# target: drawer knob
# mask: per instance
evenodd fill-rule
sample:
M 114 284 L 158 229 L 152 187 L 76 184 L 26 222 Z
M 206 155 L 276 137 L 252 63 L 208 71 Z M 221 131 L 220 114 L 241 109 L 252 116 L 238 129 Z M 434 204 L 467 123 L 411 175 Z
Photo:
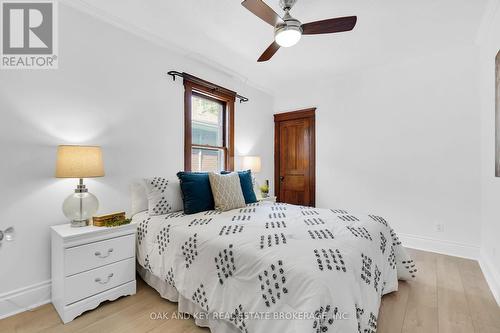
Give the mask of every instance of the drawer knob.
M 113 252 L 113 248 L 109 248 L 107 251 L 107 254 L 103 255 L 100 251 L 96 251 L 95 253 L 95 257 L 96 256 L 100 258 L 105 258 L 109 257 L 109 255 Z
M 101 278 L 95 278 L 95 282 L 102 284 L 107 284 L 113 276 L 113 273 L 110 273 L 107 278 L 107 279 L 103 281 Z

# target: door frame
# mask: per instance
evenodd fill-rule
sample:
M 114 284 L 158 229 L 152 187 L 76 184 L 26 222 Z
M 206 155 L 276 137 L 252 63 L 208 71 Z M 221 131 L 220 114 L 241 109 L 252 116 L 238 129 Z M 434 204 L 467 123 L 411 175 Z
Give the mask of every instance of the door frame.
M 315 115 L 316 107 L 310 107 L 312 108 L 302 109 L 294 111 L 274 114 L 275 131 L 274 138 L 274 172 L 275 194 L 278 202 L 281 202 L 280 193 L 280 187 L 281 183 L 279 178 L 280 168 L 280 122 L 290 120 L 309 118 L 311 121 L 311 136 L 312 140 L 310 148 L 310 185 L 311 205 L 315 207 L 315 194 L 316 154 Z

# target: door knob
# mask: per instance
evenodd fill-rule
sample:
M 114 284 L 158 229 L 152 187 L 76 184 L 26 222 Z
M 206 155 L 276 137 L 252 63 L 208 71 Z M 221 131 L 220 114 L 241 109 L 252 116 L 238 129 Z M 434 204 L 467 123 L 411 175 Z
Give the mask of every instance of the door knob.
M 281 182 L 283 182 L 285 178 L 284 176 L 280 176 L 279 178 Z

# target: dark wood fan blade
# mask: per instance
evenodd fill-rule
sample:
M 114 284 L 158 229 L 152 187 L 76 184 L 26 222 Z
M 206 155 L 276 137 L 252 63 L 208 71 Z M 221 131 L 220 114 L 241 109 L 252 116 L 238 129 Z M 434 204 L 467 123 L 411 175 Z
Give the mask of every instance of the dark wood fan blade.
M 266 22 L 274 27 L 281 19 L 275 11 L 261 0 L 244 0 L 241 4 L 250 11 L 257 16 Z
M 313 22 L 307 23 L 302 25 L 303 34 L 307 35 L 318 34 L 323 34 L 340 32 L 352 30 L 356 24 L 357 20 L 357 16 L 351 16 L 347 17 L 343 17 Z
M 267 61 L 273 57 L 280 47 L 276 42 L 273 42 L 264 52 L 260 57 L 258 60 L 258 62 L 263 62 Z

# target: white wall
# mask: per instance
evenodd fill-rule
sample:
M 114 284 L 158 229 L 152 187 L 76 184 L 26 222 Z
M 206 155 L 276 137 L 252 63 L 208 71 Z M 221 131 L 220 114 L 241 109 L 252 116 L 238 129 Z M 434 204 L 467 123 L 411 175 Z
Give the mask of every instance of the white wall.
M 3 244 L 0 250 L 0 315 L 25 307 L 30 302 L 48 300 L 48 281 L 50 277 L 50 252 L 49 225 L 66 222 L 61 210 L 62 201 L 75 187 L 77 181 L 54 179 L 56 145 L 62 144 L 95 144 L 103 146 L 106 177 L 86 181 L 90 190 L 98 196 L 101 204 L 100 213 L 124 210 L 129 208 L 128 185 L 131 178 L 155 175 L 173 175 L 183 168 L 183 88 L 181 79 L 174 83 L 165 73 L 170 70 L 185 71 L 239 92 L 251 100 L 247 104 L 236 104 L 235 127 L 236 154 L 261 154 L 264 168 L 259 178 L 271 179 L 273 170 L 273 100 L 270 96 L 243 83 L 237 78 L 191 60 L 186 57 L 91 17 L 61 3 L 59 28 L 60 61 L 59 70 L 43 71 L 1 71 L 0 79 L 0 228 L 15 226 L 17 233 L 15 242 Z M 6 293 L 26 288 L 34 295 L 16 298 L 17 306 L 5 300 Z
M 480 143 L 479 92 L 477 84 L 478 50 L 474 47 L 464 47 L 445 51 L 383 67 L 373 68 L 336 77 L 322 77 L 310 82 L 298 79 L 295 87 L 285 87 L 282 94 L 276 96 L 276 111 L 280 112 L 312 106 L 317 106 L 317 206 L 343 208 L 378 214 L 386 217 L 407 243 L 411 241 L 413 246 L 438 246 L 433 250 L 441 251 L 454 250 L 458 255 L 473 256 L 478 249 L 480 240 Z M 444 232 L 436 232 L 437 223 L 444 224 Z
M 499 48 L 500 16 L 495 17 L 480 51 L 474 46 L 446 50 L 387 66 L 331 77 L 308 80 L 299 77 L 288 86 L 281 87 L 275 104 L 272 97 L 243 83 L 236 75 L 224 73 L 177 52 L 145 40 L 60 3 L 60 69 L 52 71 L 0 71 L 0 229 L 14 224 L 17 231 L 15 242 L 3 244 L 0 250 L 0 316 L 48 299 L 50 276 L 49 225 L 66 222 L 61 211 L 62 200 L 74 189 L 75 181 L 54 179 L 55 149 L 59 143 L 103 145 L 107 177 L 86 181 L 89 187 L 101 200 L 101 213 L 127 209 L 129 179 L 148 175 L 172 175 L 183 167 L 183 87 L 180 81 L 173 82 L 164 75 L 169 70 L 186 71 L 234 90 L 250 98 L 250 103 L 236 105 L 236 154 L 259 154 L 263 159 L 262 179 L 273 179 L 273 111 L 280 112 L 313 106 L 317 106 L 317 206 L 365 211 L 386 216 L 405 241 L 432 246 L 443 244 L 443 251 L 451 249 L 461 255 L 470 255 L 481 245 L 483 265 L 487 265 L 490 281 L 500 281 L 498 243 L 500 208 L 500 180 L 494 177 L 494 56 Z M 436 223 L 444 224 L 444 232 L 436 232 Z M 481 241 L 481 214 L 483 223 Z
M 487 33 L 483 37 L 481 45 L 481 57 L 480 82 L 482 107 L 481 118 L 481 137 L 482 175 L 481 179 L 482 215 L 481 265 L 496 298 L 500 302 L 500 249 L 499 245 L 500 225 L 500 178 L 495 178 L 495 57 L 500 49 L 500 2 L 497 2 L 496 12 L 491 10 L 492 15 L 487 22 Z

